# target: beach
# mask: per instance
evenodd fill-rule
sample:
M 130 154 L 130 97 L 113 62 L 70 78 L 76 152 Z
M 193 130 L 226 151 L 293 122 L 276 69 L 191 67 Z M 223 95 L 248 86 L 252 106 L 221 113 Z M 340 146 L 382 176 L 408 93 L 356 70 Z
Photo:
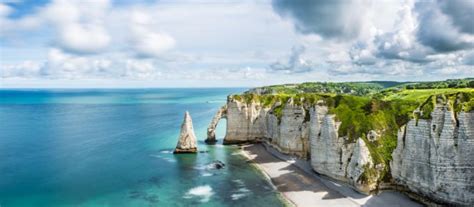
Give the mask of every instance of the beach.
M 400 193 L 392 191 L 386 191 L 376 195 L 364 195 L 355 191 L 349 187 L 339 183 L 332 181 L 313 172 L 307 162 L 290 157 L 280 153 L 266 144 L 252 144 L 242 146 L 242 152 L 249 160 L 252 163 L 266 175 L 269 180 L 288 202 L 295 206 L 301 207 L 328 206 L 394 206 L 414 207 L 422 205 L 412 200 L 406 196 Z

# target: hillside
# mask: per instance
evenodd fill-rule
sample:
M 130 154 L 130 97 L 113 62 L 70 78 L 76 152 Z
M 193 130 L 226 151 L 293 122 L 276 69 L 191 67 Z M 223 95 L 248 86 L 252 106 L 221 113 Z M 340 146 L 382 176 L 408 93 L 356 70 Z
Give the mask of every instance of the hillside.
M 266 86 L 254 88 L 245 93 L 254 93 L 262 95 L 271 94 L 288 94 L 311 93 L 342 94 L 347 94 L 361 96 L 372 95 L 384 91 L 394 92 L 405 89 L 438 89 L 461 88 L 474 88 L 474 78 L 468 78 L 464 79 L 452 79 L 444 81 L 422 82 L 406 82 L 384 81 L 354 82 L 309 82 L 297 84 L 287 84 Z

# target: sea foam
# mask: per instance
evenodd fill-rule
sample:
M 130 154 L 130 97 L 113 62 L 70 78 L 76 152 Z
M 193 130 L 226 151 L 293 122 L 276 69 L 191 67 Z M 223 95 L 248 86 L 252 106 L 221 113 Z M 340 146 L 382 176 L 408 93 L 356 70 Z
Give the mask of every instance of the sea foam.
M 214 193 L 212 188 L 208 185 L 203 185 L 205 186 L 200 186 L 193 188 L 192 188 L 185 194 L 184 198 L 188 199 L 196 197 L 201 198 L 200 201 L 201 202 L 207 202 L 211 199 L 210 198 Z

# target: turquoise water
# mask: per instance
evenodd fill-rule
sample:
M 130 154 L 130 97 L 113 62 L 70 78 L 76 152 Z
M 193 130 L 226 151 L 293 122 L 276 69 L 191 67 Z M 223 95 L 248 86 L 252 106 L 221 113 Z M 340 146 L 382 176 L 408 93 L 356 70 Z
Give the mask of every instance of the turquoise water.
M 244 91 L 241 89 L 142 89 L 112 90 L 0 90 L 0 207 L 32 206 L 36 207 L 73 206 L 251 206 L 284 206 L 278 195 L 265 180 L 260 172 L 246 162 L 235 147 L 218 144 L 214 146 L 205 146 L 206 127 L 219 107 L 224 104 L 228 94 Z M 185 109 L 190 112 L 199 142 L 199 150 L 207 150 L 207 153 L 175 155 L 171 153 L 176 143 Z M 207 165 L 215 160 L 223 161 L 227 166 L 221 170 L 211 169 Z M 225 121 L 218 126 L 217 135 L 221 139 L 225 133 Z

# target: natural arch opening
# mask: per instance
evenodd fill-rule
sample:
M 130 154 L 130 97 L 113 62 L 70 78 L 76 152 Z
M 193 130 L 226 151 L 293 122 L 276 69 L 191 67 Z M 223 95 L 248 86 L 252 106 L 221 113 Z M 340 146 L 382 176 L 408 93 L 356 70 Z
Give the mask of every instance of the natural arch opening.
M 217 133 L 218 137 L 225 136 L 226 130 L 226 126 L 227 108 L 228 107 L 224 106 L 217 111 L 208 127 L 207 132 L 207 139 L 204 141 L 208 144 L 214 144 L 217 142 L 216 135 L 216 131 L 218 134 Z M 225 119 L 224 124 L 219 124 L 220 122 L 222 123 L 221 119 Z

